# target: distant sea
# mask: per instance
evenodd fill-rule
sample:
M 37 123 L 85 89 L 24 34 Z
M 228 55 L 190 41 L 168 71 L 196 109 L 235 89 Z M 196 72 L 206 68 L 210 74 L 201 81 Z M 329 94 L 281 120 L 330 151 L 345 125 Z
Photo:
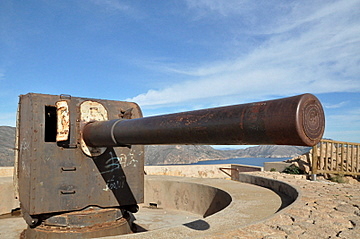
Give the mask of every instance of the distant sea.
M 289 159 L 291 159 L 291 157 L 287 157 L 289 158 L 234 158 L 223 160 L 214 160 L 200 161 L 196 163 L 190 164 L 193 165 L 200 165 L 219 164 L 238 164 L 247 165 L 258 166 L 263 167 L 264 162 L 272 162 L 283 161 Z

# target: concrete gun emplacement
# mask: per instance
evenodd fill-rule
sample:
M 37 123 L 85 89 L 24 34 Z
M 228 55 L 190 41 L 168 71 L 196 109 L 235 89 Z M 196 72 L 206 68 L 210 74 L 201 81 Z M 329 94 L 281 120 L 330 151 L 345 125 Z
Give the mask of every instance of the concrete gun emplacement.
M 136 103 L 117 101 L 82 98 L 65 95 L 56 96 L 30 93 L 20 96 L 17 130 L 17 181 L 19 198 L 23 216 L 29 226 L 25 234 L 26 238 L 41 237 L 56 238 L 57 231 L 66 231 L 77 230 L 78 236 L 99 236 L 95 225 L 102 224 L 111 226 L 104 226 L 101 236 L 129 233 L 130 220 L 127 214 L 137 212 L 137 204 L 144 202 L 144 145 L 177 144 L 222 145 L 287 145 L 312 146 L 318 143 L 322 137 L 325 126 L 324 112 L 320 102 L 315 96 L 308 94 L 273 100 L 179 113 L 143 118 L 140 108 Z M 123 220 L 123 224 L 113 223 Z M 51 227 L 53 231 L 45 228 Z

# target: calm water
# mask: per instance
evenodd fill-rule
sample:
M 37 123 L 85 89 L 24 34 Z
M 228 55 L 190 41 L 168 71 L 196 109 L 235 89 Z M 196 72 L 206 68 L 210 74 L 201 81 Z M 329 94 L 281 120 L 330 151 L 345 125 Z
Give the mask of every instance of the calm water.
M 283 161 L 289 159 L 290 159 L 290 157 L 288 158 L 235 158 L 223 160 L 216 160 L 202 161 L 197 162 L 199 163 L 190 164 L 193 165 L 197 165 L 202 164 L 200 165 L 217 164 L 241 164 L 246 165 L 259 166 L 263 167 L 264 162 L 270 162 Z

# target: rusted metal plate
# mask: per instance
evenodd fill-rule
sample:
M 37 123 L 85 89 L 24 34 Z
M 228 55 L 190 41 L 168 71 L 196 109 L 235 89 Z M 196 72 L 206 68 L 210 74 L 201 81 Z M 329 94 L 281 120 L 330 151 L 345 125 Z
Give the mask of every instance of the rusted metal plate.
M 25 230 L 23 234 L 24 238 L 49 238 L 53 239 L 74 238 L 97 238 L 111 236 L 115 236 L 123 234 L 128 234 L 132 232 L 129 224 L 128 220 L 124 218 L 120 218 L 119 220 L 95 225 L 94 226 L 76 227 L 68 228 L 70 227 L 62 227 L 48 226 L 42 225 L 35 228 L 31 228 L 29 227 Z
M 64 141 L 68 140 L 70 129 L 70 120 L 69 109 L 67 101 L 58 101 L 57 103 L 56 101 L 57 115 L 57 130 L 56 141 Z
M 20 95 L 19 110 L 18 139 L 18 170 L 19 194 L 22 210 L 32 216 L 36 217 L 41 214 L 79 210 L 95 204 L 100 207 L 124 207 L 143 202 L 144 181 L 143 177 L 144 169 L 143 146 L 120 147 L 114 148 L 108 147 L 102 155 L 91 157 L 85 154 L 81 148 L 81 108 L 81 104 L 86 101 L 98 102 L 106 109 L 109 120 L 122 118 L 124 112 L 131 110 L 131 118 L 142 117 L 140 109 L 135 103 L 116 101 L 90 99 L 73 97 L 64 99 L 60 96 L 37 94 Z M 64 141 L 57 141 L 57 109 L 56 102 L 67 101 L 70 122 L 68 139 Z
M 80 132 L 82 135 L 82 129 L 87 123 L 95 121 L 104 121 L 108 120 L 108 114 L 106 109 L 101 103 L 93 101 L 87 100 L 89 101 L 85 101 L 80 104 Z M 91 156 L 98 156 L 104 153 L 106 149 L 106 147 L 91 147 L 85 144 L 85 143 L 82 136 L 80 142 L 81 148 L 86 155 Z
M 42 225 L 46 226 L 63 227 L 72 228 L 91 227 L 100 224 L 115 222 L 116 221 L 123 217 L 120 209 L 116 208 L 108 208 L 104 209 L 95 207 L 90 207 L 86 209 L 79 211 L 75 211 L 52 216 L 52 217 L 48 218 L 43 221 Z

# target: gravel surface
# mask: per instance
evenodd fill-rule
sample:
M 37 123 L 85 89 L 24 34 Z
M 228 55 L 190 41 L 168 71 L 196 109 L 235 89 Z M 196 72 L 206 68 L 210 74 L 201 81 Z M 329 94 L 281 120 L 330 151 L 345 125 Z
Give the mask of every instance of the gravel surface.
M 301 193 L 301 197 L 295 204 L 284 210 L 277 215 L 265 221 L 242 228 L 232 233 L 226 235 L 226 238 L 256 238 L 273 239 L 288 238 L 292 239 L 323 238 L 347 238 L 349 239 L 360 238 L 360 183 L 354 179 L 351 183 L 342 184 L 331 182 L 326 180 L 310 181 L 301 175 L 292 175 L 270 172 L 259 172 L 251 174 L 275 179 L 286 182 L 298 188 Z

